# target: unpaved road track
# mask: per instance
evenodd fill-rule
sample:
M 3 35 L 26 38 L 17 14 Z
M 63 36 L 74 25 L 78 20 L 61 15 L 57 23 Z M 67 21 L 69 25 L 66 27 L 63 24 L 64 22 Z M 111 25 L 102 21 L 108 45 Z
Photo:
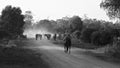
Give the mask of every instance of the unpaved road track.
M 34 40 L 29 41 L 32 43 L 34 43 L 34 46 L 33 44 L 26 47 L 27 48 L 29 48 L 37 52 L 37 53 L 41 53 L 42 55 L 42 59 L 44 59 L 46 63 L 47 62 L 49 64 L 50 68 L 120 68 L 120 65 L 119 64 L 115 64 L 101 60 L 90 55 L 88 54 L 90 53 L 86 54 L 85 53 L 86 50 L 84 50 L 76 48 L 72 48 L 72 50 L 71 54 L 69 54 L 65 53 L 63 47 L 61 46 L 56 45 L 51 43 L 50 41 L 46 40 L 36 40 L 38 41 Z

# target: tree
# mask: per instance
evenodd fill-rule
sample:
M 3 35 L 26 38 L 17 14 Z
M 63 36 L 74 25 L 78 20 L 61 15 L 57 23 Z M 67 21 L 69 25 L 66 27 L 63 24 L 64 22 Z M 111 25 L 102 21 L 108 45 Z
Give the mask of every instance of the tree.
M 112 34 L 109 32 L 105 30 L 99 30 L 101 31 L 96 31 L 91 34 L 91 42 L 96 45 L 104 46 L 108 44 L 112 43 L 113 37 L 112 39 Z
M 86 28 L 82 30 L 81 35 L 81 39 L 82 41 L 87 43 L 91 43 L 91 34 L 97 30 L 95 29 L 90 28 Z
M 81 31 L 82 29 L 83 22 L 79 16 L 72 16 L 74 17 L 70 18 L 70 26 L 71 32 L 73 32 L 77 30 Z
M 30 11 L 26 11 L 24 16 L 25 18 L 24 17 L 25 25 L 24 24 L 25 29 L 33 28 L 32 27 L 33 19 L 32 12 Z
M 8 32 L 4 30 L 5 31 L 0 30 L 0 40 L 6 39 L 10 39 L 12 35 Z
M 22 12 L 20 8 L 18 7 L 13 7 L 9 5 L 10 6 L 6 6 L 5 9 L 2 10 L 2 13 L 1 18 L 2 22 L 0 24 L 1 27 L 0 28 L 4 30 L 9 32 L 10 33 L 14 36 L 23 34 L 24 30 L 23 25 L 24 27 L 25 22 L 24 21 L 24 15 L 21 14 Z
M 107 14 L 110 18 L 111 19 L 120 19 L 120 0 L 105 0 L 100 3 L 100 7 L 104 9 L 105 11 L 106 9 Z
M 74 37 L 78 39 L 80 39 L 81 33 L 80 31 L 76 30 L 77 31 L 73 32 Z
M 57 28 L 58 26 L 57 30 L 61 33 L 65 33 L 66 31 L 70 31 L 70 24 L 68 20 L 63 19 L 59 19 L 55 22 L 57 22 Z
M 91 43 L 96 45 L 100 45 L 100 34 L 101 36 L 100 31 L 96 31 L 92 33 L 91 36 Z
M 57 21 L 52 20 L 45 19 L 41 20 L 35 24 L 33 26 L 34 29 L 39 30 L 45 30 L 49 32 L 54 32 L 52 33 L 56 32 L 53 30 L 57 29 L 55 28 L 57 23 L 55 22 Z M 57 25 L 57 27 L 58 27 L 58 26 Z

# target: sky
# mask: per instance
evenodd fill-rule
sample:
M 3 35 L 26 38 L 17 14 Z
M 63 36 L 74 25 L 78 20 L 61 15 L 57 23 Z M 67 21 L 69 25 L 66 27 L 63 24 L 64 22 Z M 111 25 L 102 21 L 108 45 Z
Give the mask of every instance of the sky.
M 82 16 L 86 15 L 90 18 L 94 18 L 99 19 L 110 21 L 104 10 L 99 7 L 101 6 L 99 6 L 102 0 L 0 0 L 0 12 L 6 7 L 4 6 L 11 5 L 16 7 L 20 7 L 24 15 L 25 11 L 32 11 L 32 14 L 35 20 L 38 21 L 36 20 L 47 19 L 52 19 L 54 20 L 59 19 L 66 16 L 70 17 L 76 15 L 81 16 L 79 17 L 84 17 Z

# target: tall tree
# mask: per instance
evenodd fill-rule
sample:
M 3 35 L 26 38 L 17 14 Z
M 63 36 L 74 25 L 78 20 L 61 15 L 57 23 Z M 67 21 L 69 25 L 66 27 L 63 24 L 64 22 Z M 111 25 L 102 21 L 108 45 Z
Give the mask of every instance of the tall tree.
M 111 19 L 120 19 L 120 0 L 104 0 L 100 3 L 100 7 L 104 9 L 105 11 L 106 9 L 107 14 L 110 18 Z
M 24 22 L 25 20 L 25 26 L 24 24 L 25 29 L 27 29 L 32 28 L 33 18 L 32 12 L 30 11 L 26 11 L 24 17 L 25 17 Z
M 15 35 L 21 35 L 23 33 L 24 29 L 23 27 L 25 23 L 24 20 L 24 15 L 21 14 L 22 12 L 20 8 L 18 7 L 13 7 L 9 5 L 10 6 L 6 6 L 5 9 L 2 10 L 1 20 L 4 21 L 0 23 L 1 28 L 0 26 L 0 28 L 7 31 L 12 34 Z
M 73 16 L 70 20 L 70 24 L 71 32 L 73 32 L 77 30 L 81 31 L 82 29 L 83 22 L 79 16 Z
M 64 33 L 69 30 L 70 30 L 69 27 L 70 29 L 70 24 L 68 20 L 64 19 L 58 19 L 57 22 L 58 31 Z

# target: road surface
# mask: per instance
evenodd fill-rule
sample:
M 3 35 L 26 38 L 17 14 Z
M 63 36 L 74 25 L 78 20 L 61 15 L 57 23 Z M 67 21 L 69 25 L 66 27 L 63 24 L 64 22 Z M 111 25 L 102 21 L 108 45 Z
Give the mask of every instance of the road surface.
M 33 46 L 33 44 L 26 47 L 27 48 L 29 48 L 37 52 L 37 53 L 41 53 L 42 55 L 42 59 L 49 64 L 50 68 L 120 68 L 120 65 L 111 63 L 106 61 L 104 61 L 100 59 L 94 57 L 90 55 L 89 56 L 89 51 L 87 54 L 87 51 L 82 49 L 76 48 L 72 48 L 72 50 L 71 54 L 69 54 L 65 53 L 63 47 L 61 46 L 56 45 L 51 43 L 50 41 L 46 40 L 37 40 L 37 41 L 35 40 L 30 41 L 35 44 Z

